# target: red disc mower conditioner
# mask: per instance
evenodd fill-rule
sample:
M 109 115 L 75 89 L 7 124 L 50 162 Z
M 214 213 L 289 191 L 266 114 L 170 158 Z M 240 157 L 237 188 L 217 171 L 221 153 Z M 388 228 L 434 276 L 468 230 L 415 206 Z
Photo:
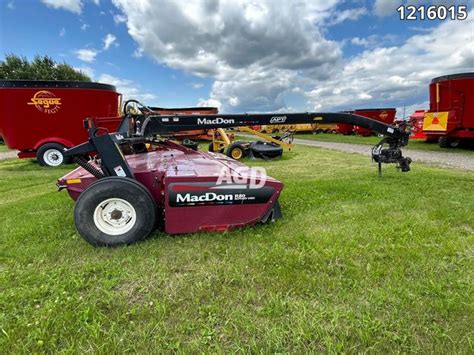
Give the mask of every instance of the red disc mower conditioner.
M 448 75 L 432 79 L 429 89 L 430 97 L 430 109 L 425 114 L 423 124 L 423 130 L 427 136 L 427 140 L 438 140 L 441 147 L 454 147 L 458 145 L 462 139 L 474 140 L 474 72 Z
M 89 82 L 44 81 L 1 80 L 0 85 L 0 133 L 8 147 L 19 151 L 19 158 L 37 158 L 41 165 L 56 166 L 65 162 L 62 153 L 63 149 L 72 147 L 87 140 L 88 136 L 83 124 L 84 118 L 94 118 L 97 126 L 112 132 L 116 130 L 121 120 L 120 107 L 121 95 L 117 93 L 115 87 L 111 85 Z

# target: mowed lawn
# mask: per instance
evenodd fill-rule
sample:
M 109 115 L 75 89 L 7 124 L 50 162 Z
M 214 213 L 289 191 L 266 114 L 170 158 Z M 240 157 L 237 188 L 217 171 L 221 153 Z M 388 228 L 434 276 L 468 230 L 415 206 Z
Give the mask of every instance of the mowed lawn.
M 346 135 L 323 133 L 319 134 L 299 133 L 294 136 L 296 138 L 313 140 L 327 142 L 335 142 L 359 144 L 374 145 L 378 143 L 382 138 L 375 136 L 365 137 L 354 135 Z M 425 140 L 415 139 L 410 139 L 407 148 L 410 150 L 421 150 L 439 152 L 443 152 L 455 154 L 474 155 L 474 143 L 465 141 L 458 147 L 454 149 L 452 148 L 440 148 L 437 142 L 426 142 Z
M 225 233 L 202 233 L 170 237 L 159 231 L 143 243 L 112 249 L 91 247 L 78 236 L 72 220 L 73 204 L 65 192 L 56 192 L 55 179 L 72 168 L 42 168 L 31 161 L 13 159 L 0 162 L 0 233 L 1 249 L 0 284 L 0 348 L 3 352 L 97 352 L 101 353 L 182 351 L 189 352 L 380 352 L 469 353 L 474 352 L 474 261 L 474 178 L 472 173 L 428 167 L 414 163 L 410 173 L 398 173 L 394 167 L 385 168 L 382 179 L 377 176 L 376 168 L 367 157 L 307 147 L 298 147 L 281 160 L 248 163 L 265 167 L 270 175 L 283 181 L 285 188 L 280 199 L 284 218 L 271 225 L 260 225 Z
M 8 152 L 9 150 L 7 146 L 0 141 L 0 153 L 4 152 Z

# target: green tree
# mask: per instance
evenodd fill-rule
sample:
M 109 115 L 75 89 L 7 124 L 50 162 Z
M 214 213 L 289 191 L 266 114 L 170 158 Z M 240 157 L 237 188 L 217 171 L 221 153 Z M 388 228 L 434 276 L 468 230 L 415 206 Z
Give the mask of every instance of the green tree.
M 7 80 L 21 79 L 26 80 L 56 80 L 79 81 L 92 81 L 84 72 L 75 69 L 66 63 L 58 63 L 48 56 L 35 56 L 33 60 L 30 63 L 27 58 L 23 56 L 19 56 L 12 54 L 7 54 L 4 61 L 0 61 L 0 79 Z

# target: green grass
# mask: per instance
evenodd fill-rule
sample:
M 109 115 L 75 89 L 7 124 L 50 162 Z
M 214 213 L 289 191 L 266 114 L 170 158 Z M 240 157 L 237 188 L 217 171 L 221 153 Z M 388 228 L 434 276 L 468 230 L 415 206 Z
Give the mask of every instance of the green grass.
M 374 145 L 379 142 L 381 138 L 374 136 L 368 137 L 364 137 L 353 135 L 348 136 L 336 134 L 321 133 L 323 134 L 299 134 L 295 135 L 295 138 L 313 140 L 327 142 L 338 142 L 359 144 Z M 407 148 L 411 149 L 431 151 L 452 153 L 455 154 L 465 154 L 474 155 L 474 149 L 471 147 L 459 147 L 455 149 L 447 148 L 440 148 L 437 143 L 429 143 L 423 140 L 415 140 L 413 139 L 409 141 Z
M 5 152 L 7 152 L 11 150 L 2 142 L 0 142 L 0 153 Z
M 72 220 L 73 204 L 65 192 L 56 193 L 55 180 L 71 168 L 42 168 L 30 161 L 13 159 L 0 162 L 0 347 L 3 353 L 56 352 L 216 352 L 374 352 L 472 353 L 474 349 L 473 265 L 474 201 L 472 197 L 473 174 L 412 164 L 412 172 L 403 174 L 386 167 L 383 177 L 378 179 L 375 168 L 366 157 L 306 147 L 296 147 L 283 161 L 249 162 L 265 167 L 270 175 L 283 181 L 285 188 L 280 199 L 284 218 L 271 225 L 261 225 L 225 233 L 203 233 L 170 237 L 159 231 L 142 243 L 114 249 L 91 247 L 78 236 Z

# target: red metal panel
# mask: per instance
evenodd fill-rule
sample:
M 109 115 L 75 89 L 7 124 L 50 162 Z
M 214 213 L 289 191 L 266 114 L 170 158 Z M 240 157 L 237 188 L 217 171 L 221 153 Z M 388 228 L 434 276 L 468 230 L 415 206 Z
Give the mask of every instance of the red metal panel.
M 178 207 L 170 205 L 169 187 L 173 184 L 180 184 L 186 189 L 190 188 L 195 192 L 200 193 L 203 189 L 201 185 L 212 185 L 209 191 L 219 191 L 220 184 L 215 190 L 215 183 L 223 169 L 233 172 L 240 179 L 239 184 L 245 185 L 256 179 L 250 174 L 245 172 L 249 168 L 239 162 L 220 154 L 197 152 L 187 149 L 181 150 L 165 144 L 157 147 L 158 150 L 144 154 L 126 156 L 127 161 L 135 176 L 151 193 L 158 207 L 159 211 L 163 212 L 165 221 L 164 227 L 166 232 L 170 234 L 178 234 L 202 231 L 221 231 L 256 223 L 262 219 L 278 199 L 283 187 L 282 183 L 270 177 L 266 179 L 264 186 L 270 188 L 271 192 L 270 197 L 264 203 L 220 204 L 209 205 L 199 203 L 194 206 Z M 59 184 L 66 187 L 70 196 L 75 200 L 96 178 L 82 168 L 78 168 L 59 179 Z M 238 173 L 234 172 L 240 168 L 246 169 Z M 76 180 L 74 183 L 68 184 L 69 179 Z
M 391 124 L 394 122 L 396 114 L 396 108 L 379 108 L 381 109 L 375 108 L 377 109 L 359 109 L 354 111 L 354 114 L 360 115 L 369 118 L 389 124 Z M 358 127 L 360 126 L 355 126 L 354 130 L 356 134 L 363 136 L 368 136 L 372 135 L 372 131 L 366 128 Z
M 119 94 L 113 89 L 82 88 L 72 87 L 55 87 L 54 82 L 43 85 L 35 85 L 30 82 L 23 87 L 15 84 L 20 82 L 9 81 L 14 85 L 0 86 L 0 132 L 9 148 L 24 151 L 36 149 L 45 142 L 59 142 L 69 147 L 84 142 L 87 138 L 87 132 L 83 127 L 83 120 L 87 117 L 113 117 L 103 121 L 101 125 L 113 131 L 117 128 L 120 121 L 119 106 Z
M 433 79 L 429 87 L 430 104 L 430 108 L 428 112 L 450 112 L 447 130 L 445 133 L 437 133 L 429 132 L 429 134 L 442 135 L 447 135 L 451 137 L 469 138 L 473 135 L 469 131 L 474 130 L 474 73 L 463 73 L 459 74 L 449 75 Z

